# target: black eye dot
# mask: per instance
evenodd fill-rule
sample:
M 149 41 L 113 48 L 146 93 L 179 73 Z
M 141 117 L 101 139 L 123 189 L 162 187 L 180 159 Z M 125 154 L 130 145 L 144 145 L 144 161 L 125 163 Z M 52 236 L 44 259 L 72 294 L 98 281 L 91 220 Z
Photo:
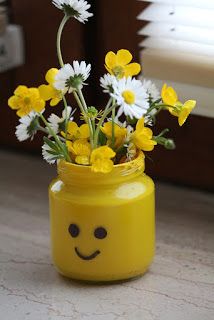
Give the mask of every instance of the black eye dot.
M 107 232 L 105 228 L 101 227 L 97 227 L 99 228 L 96 228 L 94 232 L 94 236 L 99 239 L 103 239 L 107 236 Z
M 75 238 L 78 237 L 78 236 L 80 232 L 80 231 L 79 227 L 75 224 L 72 224 L 70 225 L 68 230 L 71 236 Z

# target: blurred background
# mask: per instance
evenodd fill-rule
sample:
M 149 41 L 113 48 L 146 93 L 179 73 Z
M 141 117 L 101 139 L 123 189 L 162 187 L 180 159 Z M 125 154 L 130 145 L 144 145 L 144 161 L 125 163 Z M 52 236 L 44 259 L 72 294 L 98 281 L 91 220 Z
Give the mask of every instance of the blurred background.
M 165 81 L 176 89 L 181 100 L 196 99 L 199 104 L 187 123 L 181 129 L 177 123 L 177 118 L 169 116 L 167 112 L 160 115 L 155 133 L 166 127 L 170 128 L 169 136 L 174 137 L 177 147 L 175 151 L 167 151 L 158 147 L 151 156 L 153 160 L 147 163 L 147 174 L 162 180 L 209 190 L 214 188 L 214 142 L 212 129 L 214 125 L 214 58 L 214 2 L 210 0 L 158 0 L 148 1 L 126 0 L 90 0 L 94 16 L 85 26 L 74 20 L 66 26 L 62 41 L 64 60 L 69 63 L 74 59 L 83 59 L 92 64 L 93 70 L 90 85 L 86 91 L 88 103 L 102 108 L 106 101 L 99 88 L 99 78 L 104 72 L 104 56 L 110 50 L 115 51 L 122 48 L 130 50 L 136 60 L 140 61 L 143 67 L 143 76 L 152 79 L 160 88 Z M 19 121 L 13 111 L 7 107 L 7 100 L 12 94 L 17 85 L 38 86 L 44 83 L 44 77 L 47 70 L 52 67 L 58 67 L 56 52 L 56 33 L 63 13 L 54 7 L 50 0 L 14 0 L 4 1 L 0 0 L 0 95 L 1 99 L 0 114 L 0 144 L 3 149 L 12 150 L 34 154 L 41 154 L 42 136 L 37 136 L 33 142 L 19 143 L 15 136 L 15 127 Z M 61 113 L 59 106 L 49 110 Z M 73 107 L 73 100 L 69 102 Z

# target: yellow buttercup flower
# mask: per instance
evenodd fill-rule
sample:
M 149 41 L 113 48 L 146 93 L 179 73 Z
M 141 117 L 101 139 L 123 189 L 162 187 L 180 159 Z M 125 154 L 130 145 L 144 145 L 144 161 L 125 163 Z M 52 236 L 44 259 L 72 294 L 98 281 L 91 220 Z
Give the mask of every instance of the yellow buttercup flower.
M 20 118 L 21 117 L 28 115 L 31 111 L 40 112 L 45 108 L 45 102 L 40 96 L 39 90 L 36 88 L 29 88 L 25 86 L 21 85 L 17 87 L 17 88 L 14 92 L 14 96 L 13 96 L 9 98 L 8 103 L 9 107 L 13 109 L 13 110 L 17 110 L 17 114 Z
M 155 145 L 157 145 L 157 142 L 153 140 L 152 141 L 153 134 L 152 130 L 150 128 L 146 128 L 144 125 L 144 118 L 139 119 L 136 126 L 136 130 L 132 133 L 131 138 L 131 140 L 137 148 L 143 151 L 151 151 L 153 150 Z
M 167 108 L 171 114 L 177 117 L 178 117 L 178 121 L 180 126 L 184 124 L 192 110 L 194 109 L 196 105 L 196 101 L 194 100 L 189 100 L 182 104 L 178 99 L 177 93 L 175 91 L 172 87 L 168 87 L 165 83 L 162 89 L 162 93 L 161 95 L 164 103 L 170 107 L 167 107 Z
M 194 100 L 188 100 L 183 104 L 180 102 L 176 103 L 174 108 L 168 108 L 171 114 L 178 117 L 178 122 L 181 127 L 186 121 L 191 112 L 195 107 L 196 105 L 196 101 Z
M 132 61 L 133 57 L 131 53 L 128 50 L 122 49 L 115 54 L 113 51 L 108 52 L 105 58 L 105 66 L 108 72 L 113 75 L 120 79 L 124 77 L 131 77 L 139 74 L 141 70 L 141 68 L 140 64 L 136 63 L 129 63 Z
M 90 143 L 85 139 L 78 139 L 73 142 L 69 141 L 66 142 L 66 144 L 70 153 L 72 154 L 74 160 L 77 164 L 84 165 L 89 165 L 90 163 L 90 158 L 91 150 Z
M 176 92 L 172 87 L 168 87 L 165 83 L 162 89 L 161 96 L 164 103 L 164 104 L 168 105 L 173 106 L 178 102 L 178 96 Z
M 92 151 L 91 155 L 91 159 L 92 171 L 98 173 L 108 173 L 112 171 L 114 163 L 113 162 L 111 159 L 115 157 L 116 154 L 110 147 L 106 146 L 102 146 Z
M 62 99 L 62 92 L 54 87 L 55 78 L 59 71 L 59 70 L 55 68 L 51 68 L 46 74 L 46 76 L 45 78 L 48 84 L 49 85 L 42 85 L 38 87 L 41 96 L 43 100 L 47 101 L 51 100 L 50 102 L 50 106 L 56 106 Z
M 127 129 L 122 127 L 121 127 L 115 123 L 114 126 L 115 143 L 115 147 L 118 148 L 122 145 L 125 139 L 127 133 Z M 111 144 L 112 134 L 112 122 L 106 122 L 102 128 L 101 126 L 101 130 L 105 135 L 109 141 L 107 142 L 110 144 Z
M 67 133 L 67 137 L 69 140 L 84 139 L 88 139 L 90 136 L 90 132 L 88 124 L 84 124 L 79 127 L 76 122 L 70 121 L 68 124 Z M 65 133 L 63 132 L 60 133 L 65 137 Z
M 195 107 L 196 105 L 196 101 L 194 100 L 189 100 L 185 102 L 181 110 L 178 119 L 180 127 L 181 126 L 184 124 L 191 112 Z

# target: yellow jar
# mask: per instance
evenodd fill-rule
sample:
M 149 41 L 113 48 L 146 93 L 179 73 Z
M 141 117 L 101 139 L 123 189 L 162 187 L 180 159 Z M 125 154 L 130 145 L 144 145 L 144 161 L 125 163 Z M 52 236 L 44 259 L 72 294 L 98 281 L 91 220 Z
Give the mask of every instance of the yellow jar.
M 138 158 L 128 164 L 116 165 L 110 174 L 93 173 L 90 167 L 75 165 L 61 160 L 58 165 L 58 178 L 52 182 L 49 189 L 52 253 L 54 263 L 58 271 L 62 274 L 73 279 L 89 281 L 112 281 L 129 279 L 145 273 L 152 261 L 155 249 L 155 228 L 154 183 L 144 172 L 144 165 L 136 170 L 139 159 L 145 162 L 141 153 Z

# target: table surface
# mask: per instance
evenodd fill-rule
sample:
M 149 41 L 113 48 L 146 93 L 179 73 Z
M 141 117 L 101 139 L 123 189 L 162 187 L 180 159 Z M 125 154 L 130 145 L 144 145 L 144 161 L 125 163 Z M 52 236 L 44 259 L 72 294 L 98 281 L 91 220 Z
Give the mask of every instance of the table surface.
M 157 183 L 157 251 L 155 259 L 148 273 L 141 278 L 136 280 L 112 285 L 88 285 L 68 280 L 57 274 L 51 262 L 49 243 L 49 225 L 47 187 L 51 179 L 56 175 L 55 168 L 49 166 L 39 158 L 7 152 L 0 152 L 1 179 L 0 186 L 0 316 L 1 320 L 61 320 L 65 319 L 80 320 L 214 320 L 214 199 L 212 194 L 162 183 Z

